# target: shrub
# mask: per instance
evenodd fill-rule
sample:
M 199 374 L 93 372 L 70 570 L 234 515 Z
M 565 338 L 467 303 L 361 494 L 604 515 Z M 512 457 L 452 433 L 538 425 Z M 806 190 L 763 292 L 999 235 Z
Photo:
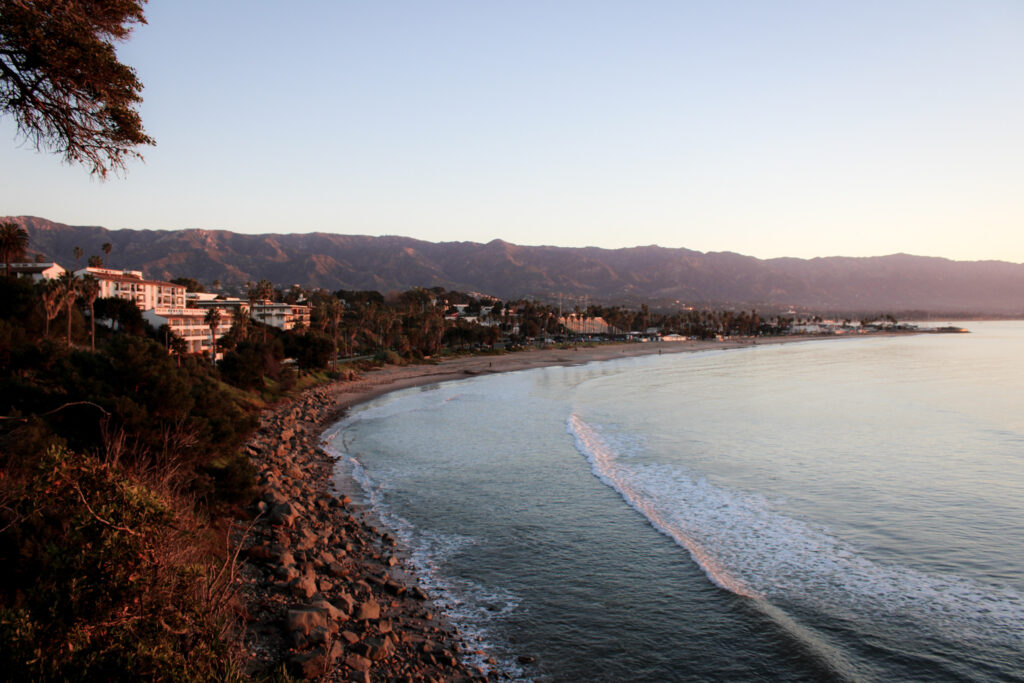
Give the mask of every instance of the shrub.
M 0 479 L 0 497 L 5 501 L 0 536 L 0 639 L 0 668 L 10 680 L 101 680 L 125 678 L 164 680 L 231 678 L 235 659 L 227 640 L 232 624 L 230 568 L 201 550 L 207 544 L 188 504 L 126 469 L 53 446 L 41 457 L 35 470 L 24 477 Z

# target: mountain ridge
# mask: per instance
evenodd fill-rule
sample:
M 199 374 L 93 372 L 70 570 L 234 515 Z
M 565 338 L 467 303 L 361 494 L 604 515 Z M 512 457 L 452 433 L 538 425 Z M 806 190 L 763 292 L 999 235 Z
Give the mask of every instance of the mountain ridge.
M 130 267 L 158 280 L 188 275 L 206 283 L 219 280 L 226 288 L 265 278 L 284 288 L 293 284 L 331 289 L 375 289 L 383 292 L 433 286 L 487 293 L 502 299 L 529 298 L 588 297 L 593 303 L 712 306 L 756 306 L 763 309 L 795 307 L 818 311 L 910 311 L 1018 316 L 1024 313 L 1024 265 L 995 260 L 963 261 L 901 253 L 884 256 L 759 259 L 734 252 L 706 252 L 649 245 L 624 248 L 528 246 L 495 239 L 485 243 L 463 241 L 433 242 L 394 235 L 380 237 L 319 232 L 253 235 L 210 229 L 163 230 L 133 229 L 110 230 L 99 226 L 70 226 L 35 216 L 6 217 L 27 229 L 31 251 L 72 266 L 74 246 L 81 246 L 87 255 L 101 255 L 100 245 L 108 241 L 114 246 L 108 262 L 112 267 Z

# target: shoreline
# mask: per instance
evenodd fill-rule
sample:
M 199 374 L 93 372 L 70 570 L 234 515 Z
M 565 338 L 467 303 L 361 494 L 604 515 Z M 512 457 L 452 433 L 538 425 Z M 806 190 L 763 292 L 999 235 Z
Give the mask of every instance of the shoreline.
M 899 335 L 905 333 L 877 333 L 853 337 L 829 336 L 796 336 L 773 338 L 744 338 L 726 341 L 696 340 L 681 342 L 641 342 L 604 343 L 594 346 L 583 346 L 565 349 L 534 349 L 497 355 L 459 357 L 432 363 L 392 366 L 372 370 L 355 380 L 341 384 L 338 405 L 339 411 L 346 410 L 389 393 L 403 389 L 490 374 L 495 374 L 558 366 L 573 366 L 633 357 L 743 348 L 802 342 Z
M 462 357 L 431 363 L 380 368 L 307 391 L 262 414 L 260 426 L 246 447 L 259 479 L 251 529 L 235 536 L 248 561 L 241 567 L 241 598 L 245 605 L 245 672 L 252 676 L 270 676 L 284 666 L 303 678 L 339 681 L 388 679 L 469 681 L 505 678 L 501 671 L 478 669 L 458 656 L 466 646 L 458 632 L 439 612 L 419 583 L 419 577 L 402 560 L 402 549 L 371 511 L 351 502 L 357 491 L 338 486 L 335 457 L 324 450 L 323 434 L 353 407 L 395 391 L 477 376 L 669 353 L 684 353 L 841 338 L 845 337 L 800 336 L 753 340 L 623 343 L 561 349 L 540 349 L 496 355 Z M 881 333 L 870 336 L 893 336 L 900 333 Z

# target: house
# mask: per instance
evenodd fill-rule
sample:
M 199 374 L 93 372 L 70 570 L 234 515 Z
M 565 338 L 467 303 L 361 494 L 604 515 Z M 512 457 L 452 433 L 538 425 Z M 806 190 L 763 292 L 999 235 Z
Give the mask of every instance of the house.
M 37 282 L 44 280 L 50 280 L 59 278 L 66 270 L 55 262 L 43 262 L 41 263 L 10 263 L 10 270 L 12 274 L 17 277 L 28 277 Z

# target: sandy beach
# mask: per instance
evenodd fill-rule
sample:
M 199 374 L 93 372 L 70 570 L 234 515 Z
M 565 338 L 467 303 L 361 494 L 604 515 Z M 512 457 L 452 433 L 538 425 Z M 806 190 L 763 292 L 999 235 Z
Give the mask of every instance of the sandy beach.
M 525 370 L 553 366 L 569 366 L 638 356 L 742 348 L 756 344 L 752 337 L 737 340 L 719 341 L 694 340 L 682 342 L 614 343 L 572 347 L 565 349 L 533 349 L 503 354 L 457 357 L 437 362 L 400 366 L 389 366 L 364 373 L 359 379 L 338 384 L 338 409 L 346 409 L 390 392 L 417 386 L 461 379 L 472 376 Z M 756 345 L 776 344 L 817 339 L 822 337 L 786 337 L 775 339 L 758 339 Z

